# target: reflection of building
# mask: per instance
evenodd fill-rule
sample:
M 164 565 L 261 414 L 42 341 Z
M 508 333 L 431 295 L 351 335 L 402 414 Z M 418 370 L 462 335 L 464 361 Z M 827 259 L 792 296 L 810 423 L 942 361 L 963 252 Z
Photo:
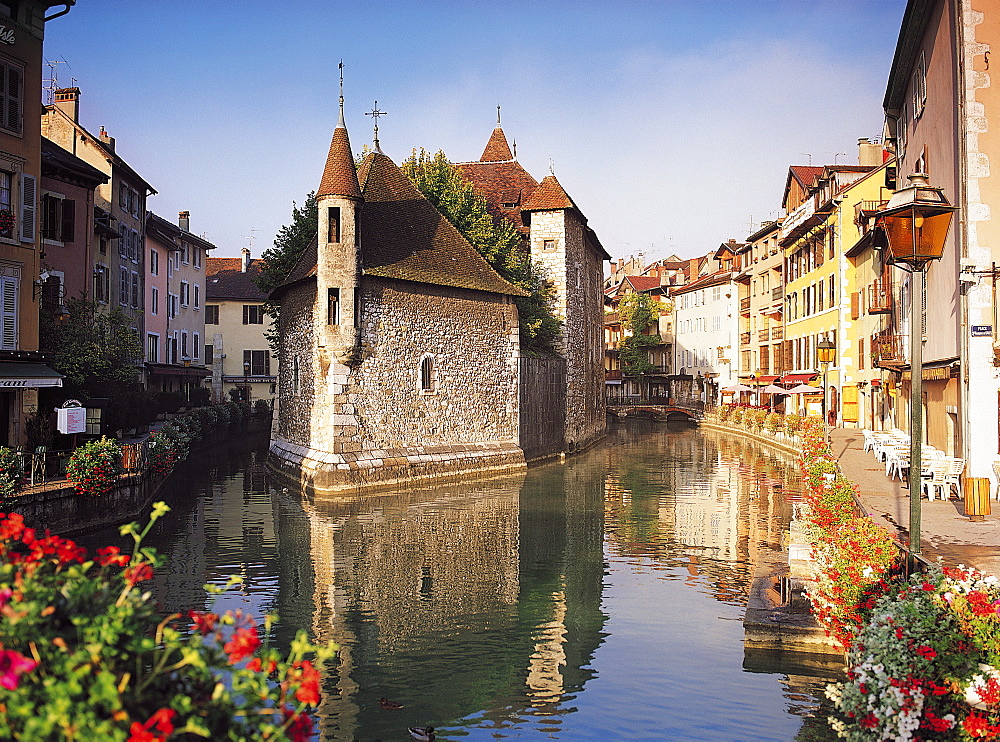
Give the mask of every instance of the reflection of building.
M 234 388 L 241 399 L 273 401 L 278 372 L 277 359 L 271 356 L 267 333 L 271 330 L 272 319 L 262 311 L 266 296 L 258 287 L 256 281 L 260 268 L 260 260 L 251 260 L 249 249 L 244 248 L 242 258 L 209 258 L 207 268 L 205 319 L 206 333 L 206 361 L 212 368 L 211 384 L 213 401 L 226 401 Z

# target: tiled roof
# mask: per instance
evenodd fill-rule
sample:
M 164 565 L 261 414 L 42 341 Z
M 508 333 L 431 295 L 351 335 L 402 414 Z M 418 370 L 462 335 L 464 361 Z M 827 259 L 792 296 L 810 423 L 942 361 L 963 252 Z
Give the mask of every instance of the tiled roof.
M 78 157 L 43 136 L 41 142 L 41 153 L 42 175 L 46 177 L 52 177 L 56 179 L 67 177 L 87 183 L 93 187 L 99 184 L 108 182 L 109 176 L 90 165 Z
M 733 276 L 733 272 L 728 270 L 722 270 L 700 277 L 696 280 L 680 286 L 671 287 L 671 296 L 686 293 L 690 291 L 730 282 Z
M 215 258 L 209 257 L 206 262 L 206 300 L 239 299 L 262 301 L 267 298 L 265 293 L 258 288 L 255 279 L 259 274 L 261 261 L 257 259 L 251 260 L 247 272 L 242 271 L 242 258 Z
M 387 156 L 377 151 L 367 154 L 358 171 L 362 202 L 360 206 L 361 253 L 363 272 L 367 275 L 511 295 L 528 295 L 523 290 L 504 280 L 457 230 L 416 188 Z M 277 292 L 290 285 L 316 275 L 318 244 L 314 238 Z
M 494 217 L 504 217 L 523 233 L 528 233 L 528 227 L 523 224 L 520 215 L 522 204 L 538 186 L 537 181 L 517 162 L 512 160 L 505 162 L 480 162 L 460 163 L 456 166 L 479 194 L 486 198 L 489 210 Z
M 326 163 L 320 185 L 316 193 L 317 198 L 330 195 L 345 196 L 356 198 L 360 196 L 360 190 L 354 161 L 346 128 L 338 124 L 334 131 Z
M 358 172 L 364 203 L 361 210 L 362 260 L 365 274 L 404 280 L 512 295 L 528 295 L 524 291 L 503 279 L 445 217 L 438 212 L 390 159 L 379 151 L 367 154 Z
M 816 177 L 820 176 L 823 172 L 824 168 L 821 166 L 790 166 L 790 171 L 803 187 L 808 188 L 812 185 Z
M 503 131 L 501 127 L 497 126 L 493 131 L 480 159 L 481 162 L 489 162 L 510 161 L 514 158 Z
M 578 210 L 576 206 L 554 176 L 550 174 L 545 177 L 536 189 L 522 206 L 522 210 L 528 211 L 543 210 L 574 209 Z
M 644 292 L 660 286 L 660 279 L 656 277 L 636 276 L 627 276 L 625 280 L 629 283 L 636 292 Z

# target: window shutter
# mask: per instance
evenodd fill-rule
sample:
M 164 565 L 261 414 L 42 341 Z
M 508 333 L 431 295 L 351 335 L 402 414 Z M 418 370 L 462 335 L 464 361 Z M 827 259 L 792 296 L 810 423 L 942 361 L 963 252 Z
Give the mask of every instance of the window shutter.
M 851 319 L 855 320 L 859 319 L 860 313 L 860 296 L 859 292 L 853 292 L 851 295 Z
M 4 275 L 0 280 L 0 330 L 0 347 L 6 350 L 15 350 L 17 346 L 17 315 L 18 293 L 18 280 Z
M 22 173 L 20 177 L 21 193 L 21 218 L 20 241 L 25 242 L 34 242 L 35 238 L 36 224 L 36 179 L 34 175 Z
M 22 89 L 21 72 L 18 68 L 11 66 L 7 68 L 7 79 L 8 81 L 6 93 L 7 106 L 5 124 L 6 128 L 19 133 L 21 132 L 22 104 L 21 100 L 22 96 Z
M 243 324 L 245 325 L 249 324 L 249 309 L 250 309 L 249 305 L 243 305 Z
M 264 350 L 264 375 L 271 375 L 270 366 L 270 354 L 269 350 Z
M 842 416 L 844 422 L 858 422 L 858 388 L 855 386 L 844 386 L 841 391 Z
M 60 239 L 64 242 L 73 242 L 75 229 L 75 201 L 68 199 L 62 199 L 61 231 Z

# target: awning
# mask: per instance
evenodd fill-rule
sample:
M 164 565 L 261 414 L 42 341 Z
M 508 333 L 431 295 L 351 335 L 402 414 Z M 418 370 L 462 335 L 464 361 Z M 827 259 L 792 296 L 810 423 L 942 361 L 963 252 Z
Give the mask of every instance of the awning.
M 212 374 L 211 370 L 205 367 L 193 366 L 185 366 L 166 364 L 156 364 L 146 363 L 146 371 L 152 375 L 161 376 L 174 376 L 203 378 Z
M 781 377 L 781 382 L 787 384 L 793 383 L 798 384 L 803 384 L 815 380 L 819 374 L 814 372 L 813 373 L 793 374 L 787 374 Z
M 22 388 L 62 387 L 63 376 L 50 368 L 42 364 L 22 363 L 0 363 L 0 390 Z
M 774 383 L 780 376 L 774 375 L 769 376 L 763 376 L 757 377 L 756 381 L 758 385 L 769 385 Z

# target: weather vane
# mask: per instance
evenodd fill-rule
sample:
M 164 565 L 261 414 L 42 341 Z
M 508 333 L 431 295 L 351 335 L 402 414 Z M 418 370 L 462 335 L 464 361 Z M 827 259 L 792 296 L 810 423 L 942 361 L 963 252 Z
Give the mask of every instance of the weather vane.
M 499 128 L 501 125 L 501 107 L 499 104 L 497 107 L 497 127 Z
M 374 144 L 376 151 L 381 152 L 378 136 L 378 116 L 387 115 L 387 112 L 379 111 L 377 101 L 374 102 L 373 111 L 368 112 L 364 115 L 372 116 L 374 124 Z

